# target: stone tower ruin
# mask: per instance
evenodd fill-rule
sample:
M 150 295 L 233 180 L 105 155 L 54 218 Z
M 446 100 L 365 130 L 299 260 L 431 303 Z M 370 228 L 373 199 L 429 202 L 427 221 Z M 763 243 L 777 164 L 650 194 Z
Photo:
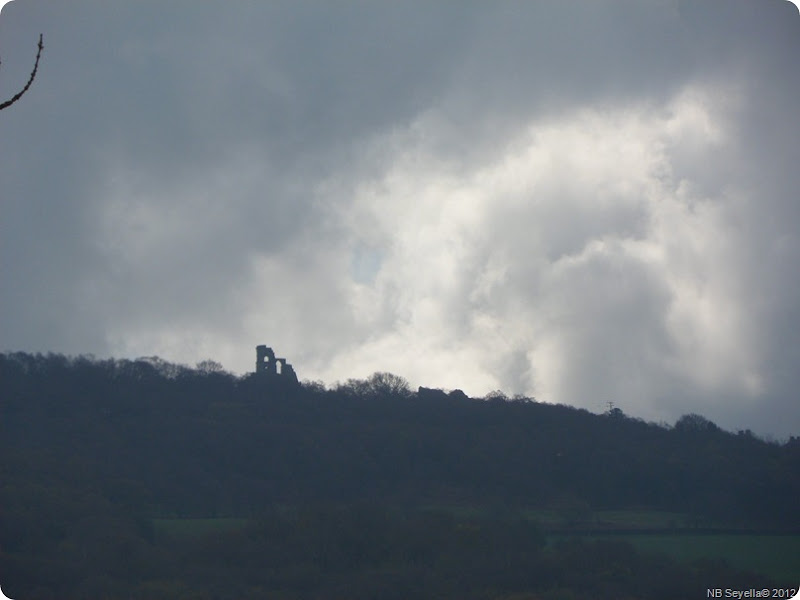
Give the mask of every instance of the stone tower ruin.
M 272 348 L 265 345 L 257 345 L 256 350 L 257 357 L 256 364 L 256 373 L 257 375 L 294 384 L 298 384 L 298 378 L 291 364 L 284 358 L 276 358 L 275 354 Z

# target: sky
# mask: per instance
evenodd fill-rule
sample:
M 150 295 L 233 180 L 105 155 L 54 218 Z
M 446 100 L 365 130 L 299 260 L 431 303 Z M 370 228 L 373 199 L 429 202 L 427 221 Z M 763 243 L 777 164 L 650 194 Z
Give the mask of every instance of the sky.
M 682 0 L 312 1 L 14 0 L 0 12 L 0 101 L 20 90 L 32 68 L 39 33 L 44 33 L 44 49 L 35 83 L 20 101 L 0 113 L 0 350 L 127 358 L 155 355 L 185 365 L 212 358 L 236 374 L 254 370 L 256 344 L 267 344 L 292 363 L 301 379 L 337 383 L 384 370 L 405 377 L 411 385 L 461 390 L 476 398 L 497 390 L 603 413 L 611 403 L 631 416 L 669 425 L 686 413 L 700 413 L 727 430 L 747 429 L 780 440 L 800 433 L 800 12 L 787 0 Z

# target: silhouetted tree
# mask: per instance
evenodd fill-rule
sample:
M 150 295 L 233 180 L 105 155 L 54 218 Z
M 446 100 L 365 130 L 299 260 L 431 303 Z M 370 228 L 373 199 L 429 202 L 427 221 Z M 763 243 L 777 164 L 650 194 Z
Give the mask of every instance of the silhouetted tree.
M 196 364 L 196 370 L 203 374 L 218 373 L 224 373 L 225 369 L 221 363 L 208 359 L 201 361 Z
M 38 50 L 36 55 L 34 67 L 25 86 L 16 94 L 10 99 L 0 104 L 0 110 L 7 108 L 19 100 L 28 90 L 34 81 L 38 68 L 40 58 L 43 47 L 43 36 L 41 33 L 38 43 Z
M 676 422 L 674 427 L 677 431 L 692 432 L 711 432 L 718 431 L 719 427 L 711 421 L 701 415 L 692 413 L 681 416 Z
M 407 397 L 411 395 L 410 387 L 408 381 L 400 376 L 385 372 L 375 372 L 367 381 L 371 393 L 378 395 L 387 395 L 392 396 Z
M 406 398 L 412 395 L 408 381 L 402 377 L 388 372 L 375 372 L 367 380 L 352 379 L 348 379 L 345 383 L 338 386 L 337 390 L 343 392 L 352 396 L 365 398 L 386 397 L 394 398 L 399 397 Z

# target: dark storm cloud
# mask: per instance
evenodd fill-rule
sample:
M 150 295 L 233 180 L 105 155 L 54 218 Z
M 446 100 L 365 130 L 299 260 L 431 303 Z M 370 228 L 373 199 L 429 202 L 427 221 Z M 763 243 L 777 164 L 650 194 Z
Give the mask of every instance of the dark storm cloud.
M 701 412 L 723 425 L 788 435 L 800 425 L 796 400 L 800 293 L 794 272 L 800 259 L 797 97 L 800 18 L 788 1 L 597 1 L 568 2 L 502 3 L 133 2 L 11 3 L 0 18 L 1 89 L 25 78 L 38 32 L 45 32 L 45 53 L 37 82 L 23 102 L 0 114 L 0 172 L 3 298 L 0 326 L 4 348 L 126 355 L 156 354 L 186 363 L 213 356 L 235 371 L 250 370 L 252 345 L 266 341 L 293 360 L 303 376 L 331 381 L 390 369 L 418 384 L 460 387 L 475 395 L 497 389 L 603 410 L 608 400 L 643 418 L 672 421 L 684 412 Z

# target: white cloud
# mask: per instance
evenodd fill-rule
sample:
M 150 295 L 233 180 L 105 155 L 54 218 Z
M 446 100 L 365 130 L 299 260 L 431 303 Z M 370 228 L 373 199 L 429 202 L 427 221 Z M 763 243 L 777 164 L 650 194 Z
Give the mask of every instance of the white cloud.
M 664 386 L 699 385 L 708 392 L 757 393 L 759 375 L 747 344 L 748 331 L 737 291 L 736 272 L 728 266 L 736 254 L 728 214 L 737 208 L 727 197 L 698 197 L 676 168 L 674 157 L 688 147 L 697 160 L 711 161 L 728 134 L 721 105 L 729 101 L 712 89 L 690 88 L 662 106 L 639 104 L 601 110 L 583 108 L 551 118 L 535 118 L 481 165 L 438 157 L 437 122 L 427 113 L 424 135 L 416 122 L 403 133 L 392 131 L 382 176 L 353 183 L 353 201 L 342 200 L 342 235 L 381 250 L 380 268 L 371 282 L 354 282 L 347 288 L 357 335 L 351 337 L 352 347 L 318 375 L 326 379 L 342 378 L 344 364 L 362 376 L 372 369 L 392 370 L 425 385 L 459 386 L 476 395 L 495 389 L 535 394 L 544 400 L 601 408 L 598 398 L 639 406 Z M 651 417 L 661 409 L 649 407 Z

